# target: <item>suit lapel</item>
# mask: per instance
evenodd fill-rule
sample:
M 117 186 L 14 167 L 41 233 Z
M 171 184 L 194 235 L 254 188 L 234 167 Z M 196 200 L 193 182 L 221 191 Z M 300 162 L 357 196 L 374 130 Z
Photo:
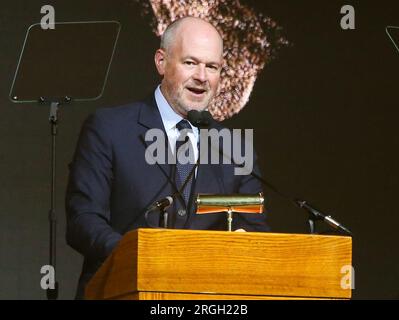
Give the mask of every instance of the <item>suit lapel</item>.
M 162 121 L 161 116 L 157 107 L 154 94 L 146 98 L 142 103 L 139 113 L 137 122 L 142 129 L 140 133 L 144 133 L 149 129 L 155 128 L 160 129 L 166 134 Z
M 152 94 L 144 100 L 138 117 L 139 133 L 140 137 L 139 138 L 147 148 L 152 142 L 146 142 L 144 139 L 146 132 L 150 129 L 154 129 L 154 128 L 162 130 L 165 138 L 165 148 L 166 152 L 170 152 L 168 139 L 162 120 L 161 116 L 157 107 L 154 94 Z M 161 175 L 165 177 L 168 181 L 171 188 L 171 194 L 177 192 L 176 186 L 173 176 L 175 164 L 169 164 L 167 158 L 166 161 L 161 163 L 156 162 L 156 165 L 159 169 Z

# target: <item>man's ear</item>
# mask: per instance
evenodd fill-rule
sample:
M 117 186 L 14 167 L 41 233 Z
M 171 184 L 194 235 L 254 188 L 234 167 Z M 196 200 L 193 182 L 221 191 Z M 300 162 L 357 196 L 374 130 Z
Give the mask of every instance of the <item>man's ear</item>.
M 154 61 L 159 74 L 162 76 L 164 75 L 165 71 L 165 66 L 166 60 L 165 62 L 166 55 L 165 51 L 162 49 L 158 49 L 155 54 Z

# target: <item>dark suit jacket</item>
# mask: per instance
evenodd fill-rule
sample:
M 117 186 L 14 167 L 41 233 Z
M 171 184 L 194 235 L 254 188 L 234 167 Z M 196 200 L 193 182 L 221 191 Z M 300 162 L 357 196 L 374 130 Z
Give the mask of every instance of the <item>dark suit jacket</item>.
M 145 160 L 144 154 L 146 146 L 143 139 L 147 129 L 156 128 L 164 130 L 162 120 L 155 102 L 155 98 L 153 96 L 145 101 L 114 108 L 100 109 L 88 118 L 83 126 L 71 166 L 66 198 L 67 226 L 66 238 L 68 244 L 84 256 L 83 270 L 79 282 L 77 297 L 82 299 L 85 285 L 117 244 L 125 232 L 142 227 L 157 226 L 159 222 L 159 213 L 151 214 L 145 221 L 144 212 L 153 202 L 174 193 L 176 187 L 167 177 L 173 173 L 173 165 L 163 164 L 150 165 Z M 217 193 L 221 194 L 242 193 L 256 193 L 262 191 L 260 183 L 250 176 L 235 176 L 233 165 L 199 165 L 192 193 Z M 177 200 L 175 205 L 170 208 L 173 219 L 174 228 L 226 230 L 226 214 L 195 215 L 193 206 L 189 204 L 186 216 L 177 215 L 175 211 L 184 204 Z M 249 231 L 268 231 L 264 214 L 236 214 L 234 220 L 233 228 L 243 228 Z M 254 165 L 254 171 L 259 174 L 258 166 Z M 215 121 L 213 127 L 222 128 Z

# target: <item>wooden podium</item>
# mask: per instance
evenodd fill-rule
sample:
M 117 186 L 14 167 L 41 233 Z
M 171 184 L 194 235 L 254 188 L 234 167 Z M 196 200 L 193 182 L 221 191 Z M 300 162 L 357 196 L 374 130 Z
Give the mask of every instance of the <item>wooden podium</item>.
M 168 299 L 178 300 L 185 299 L 312 299 L 347 299 L 351 298 L 350 279 L 342 270 L 348 270 L 352 264 L 352 241 L 351 237 L 244 232 L 206 231 L 159 229 L 139 229 L 127 233 L 88 284 L 86 288 L 86 299 L 133 299 L 146 300 L 155 299 L 159 300 Z M 347 288 L 341 288 L 342 281 Z M 345 274 L 349 280 L 344 281 Z

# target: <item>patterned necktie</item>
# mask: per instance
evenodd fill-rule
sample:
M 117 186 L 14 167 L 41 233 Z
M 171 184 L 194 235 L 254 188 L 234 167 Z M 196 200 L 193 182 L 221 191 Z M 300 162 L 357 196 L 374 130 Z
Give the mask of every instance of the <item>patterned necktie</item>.
M 179 137 L 176 142 L 176 181 L 178 189 L 180 190 L 182 185 L 183 185 L 190 174 L 192 169 L 195 165 L 195 160 L 193 147 L 190 141 L 188 136 L 188 132 L 192 132 L 192 128 L 187 120 L 183 119 L 175 126 L 179 131 Z M 194 174 L 187 183 L 183 190 L 181 192 L 187 206 L 190 198 L 191 190 L 192 183 L 194 178 Z

